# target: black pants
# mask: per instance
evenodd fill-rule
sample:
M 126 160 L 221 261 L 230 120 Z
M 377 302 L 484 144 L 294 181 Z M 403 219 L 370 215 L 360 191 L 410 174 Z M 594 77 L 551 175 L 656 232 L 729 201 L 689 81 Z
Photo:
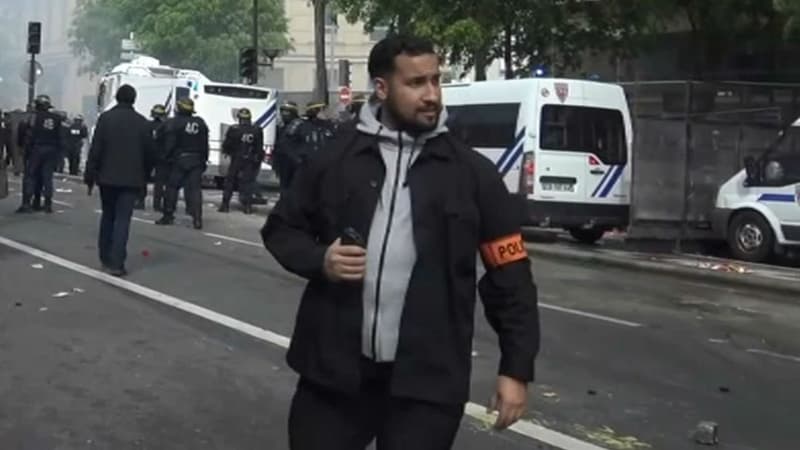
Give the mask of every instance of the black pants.
M 102 205 L 102 212 L 98 242 L 99 256 L 103 265 L 112 269 L 123 269 L 127 254 L 127 245 L 129 237 L 130 226 L 135 202 L 139 192 L 138 188 L 128 188 L 105 186 L 100 186 L 100 193 Z
M 239 198 L 241 205 L 251 205 L 253 201 L 253 195 L 255 194 L 256 180 L 260 167 L 260 163 L 243 159 L 238 157 L 233 157 L 226 176 L 223 191 L 223 203 L 227 205 L 231 199 L 237 179 L 239 182 Z
M 291 450 L 362 450 L 376 438 L 378 450 L 447 450 L 452 447 L 464 410 L 463 405 L 442 405 L 407 399 L 392 397 L 389 392 L 389 384 L 391 377 L 391 365 L 381 365 L 365 362 L 363 366 L 364 382 L 360 393 L 355 396 L 334 392 L 301 379 L 292 403 L 289 420 L 289 438 Z
M 59 154 L 55 147 L 41 146 L 36 146 L 31 148 L 25 164 L 25 172 L 23 182 L 23 204 L 30 205 L 32 197 L 40 191 L 46 202 L 51 202 L 53 195 L 53 175 Z
M 80 163 L 82 146 L 80 145 L 72 145 L 67 151 L 67 157 L 69 164 L 69 173 L 72 175 L 79 175 L 79 167 Z
M 185 168 L 175 164 L 170 172 L 167 186 L 164 209 L 165 216 L 174 216 L 177 207 L 178 197 L 178 191 L 183 187 L 185 200 L 189 214 L 196 219 L 202 219 L 202 175 L 205 170 L 205 166 L 197 166 L 190 168 Z
M 157 164 L 154 171 L 154 174 L 153 205 L 158 209 L 163 209 L 164 207 L 166 188 L 169 178 L 171 169 L 169 164 Z

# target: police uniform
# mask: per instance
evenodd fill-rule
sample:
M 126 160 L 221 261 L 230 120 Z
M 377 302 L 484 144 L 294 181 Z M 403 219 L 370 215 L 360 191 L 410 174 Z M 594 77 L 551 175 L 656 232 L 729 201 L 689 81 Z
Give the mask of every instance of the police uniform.
M 237 178 L 239 181 L 239 196 L 244 212 L 248 214 L 252 212 L 253 195 L 255 188 L 258 171 L 265 156 L 263 141 L 263 130 L 250 122 L 250 111 L 245 109 L 239 112 L 240 124 L 229 127 L 224 140 L 222 150 L 231 160 L 224 186 L 222 204 L 219 212 L 228 212 L 230 202 Z
M 164 143 L 164 119 L 166 111 L 164 111 L 164 115 L 154 115 L 153 119 L 150 123 L 151 131 L 155 144 L 155 159 L 153 199 L 154 210 L 155 210 L 163 213 L 166 187 L 170 172 L 170 165 L 165 154 Z
M 52 213 L 53 179 L 53 174 L 57 164 L 58 157 L 63 154 L 64 145 L 63 132 L 63 119 L 60 115 L 50 112 L 50 100 L 45 96 L 40 96 L 36 102 L 36 111 L 22 124 L 25 144 L 25 174 L 23 182 L 23 200 L 18 212 L 24 213 L 32 211 L 31 201 L 38 186 L 41 186 L 45 212 Z
M 69 164 L 69 173 L 72 175 L 78 175 L 82 149 L 84 141 L 88 136 L 88 131 L 81 117 L 77 117 L 67 129 L 67 157 Z
M 202 229 L 202 178 L 209 155 L 209 144 L 208 140 L 209 130 L 204 120 L 194 115 L 194 102 L 188 99 L 183 99 L 178 102 L 179 113 L 176 117 L 167 121 L 164 126 L 165 152 L 171 168 L 168 180 L 164 209 L 164 216 L 156 223 L 160 225 L 169 225 L 173 223 L 178 199 L 178 190 L 183 187 L 188 210 L 193 219 L 193 224 L 196 229 Z

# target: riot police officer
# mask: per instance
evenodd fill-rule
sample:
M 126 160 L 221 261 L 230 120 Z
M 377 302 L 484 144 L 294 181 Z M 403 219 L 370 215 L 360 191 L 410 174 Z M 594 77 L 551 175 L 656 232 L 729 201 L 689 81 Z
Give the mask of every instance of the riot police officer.
M 209 154 L 209 144 L 208 140 L 209 130 L 205 122 L 202 118 L 195 116 L 194 102 L 189 97 L 177 101 L 177 116 L 164 124 L 164 150 L 171 167 L 170 174 L 168 180 L 163 217 L 156 222 L 157 225 L 170 225 L 174 223 L 174 216 L 177 205 L 179 188 L 183 187 L 188 210 L 193 219 L 193 225 L 195 229 L 202 229 L 202 176 L 205 170 Z
M 157 103 L 151 110 L 151 127 L 153 138 L 155 142 L 155 166 L 154 173 L 153 206 L 155 211 L 163 212 L 166 187 L 170 171 L 170 166 L 165 153 L 163 126 L 167 116 L 166 106 Z
M 52 214 L 53 176 L 58 157 L 63 154 L 64 145 L 63 130 L 63 120 L 61 116 L 50 111 L 52 105 L 49 96 L 41 95 L 35 99 L 35 110 L 28 120 L 21 124 L 21 131 L 24 138 L 25 157 L 26 161 L 23 183 L 23 195 L 22 204 L 16 212 L 21 213 L 29 213 L 33 211 L 31 201 L 38 186 L 41 186 L 44 199 L 44 211 Z
M 84 141 L 88 136 L 88 131 L 82 115 L 77 115 L 67 130 L 67 138 L 66 147 L 67 157 L 69 165 L 69 173 L 72 175 L 78 175 L 79 171 L 79 166 L 81 158 L 81 153 L 84 145 Z
M 239 179 L 239 197 L 245 214 L 252 214 L 253 193 L 255 189 L 256 179 L 259 167 L 265 156 L 263 141 L 263 130 L 259 127 L 252 124 L 252 116 L 249 109 L 243 108 L 236 113 L 240 123 L 228 129 L 222 147 L 222 151 L 229 156 L 231 161 L 224 184 L 223 197 L 219 212 L 229 213 L 229 205 L 237 178 Z
M 296 156 L 300 142 L 297 133 L 302 122 L 299 114 L 297 102 L 287 101 L 280 108 L 280 114 L 281 120 L 277 132 L 275 151 L 273 155 L 272 161 L 275 171 L 279 178 L 280 186 L 282 191 L 286 190 L 290 184 L 297 163 Z M 292 130 L 291 134 L 288 132 Z

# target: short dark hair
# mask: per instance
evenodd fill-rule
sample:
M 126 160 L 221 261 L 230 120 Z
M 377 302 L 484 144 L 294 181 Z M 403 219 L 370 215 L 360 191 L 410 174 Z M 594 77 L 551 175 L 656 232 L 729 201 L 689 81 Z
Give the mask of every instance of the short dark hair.
M 377 43 L 371 50 L 368 63 L 368 71 L 371 79 L 387 76 L 395 70 L 395 58 L 402 54 L 413 56 L 417 56 L 429 54 L 437 54 L 434 45 L 430 40 L 411 35 L 394 35 L 385 38 Z
M 125 104 L 134 105 L 137 95 L 135 88 L 129 85 L 125 84 L 119 88 L 116 94 L 116 99 L 118 103 Z

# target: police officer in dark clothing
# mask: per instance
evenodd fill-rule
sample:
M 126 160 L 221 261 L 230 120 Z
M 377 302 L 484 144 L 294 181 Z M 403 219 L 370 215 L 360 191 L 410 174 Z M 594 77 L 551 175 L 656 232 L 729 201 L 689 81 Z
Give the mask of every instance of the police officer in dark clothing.
M 203 119 L 194 115 L 194 102 L 188 98 L 177 101 L 178 113 L 176 117 L 167 121 L 164 126 L 164 139 L 165 153 L 172 168 L 168 180 L 164 211 L 164 216 L 155 223 L 159 225 L 170 225 L 174 223 L 174 216 L 177 205 L 179 188 L 183 187 L 188 210 L 193 219 L 193 225 L 195 229 L 202 229 L 202 176 L 207 166 L 207 161 L 209 156 L 208 127 Z
M 377 450 L 443 450 L 451 448 L 470 395 L 470 372 L 477 285 L 488 321 L 499 337 L 500 357 L 497 381 L 489 408 L 498 412 L 495 428 L 506 429 L 524 414 L 539 344 L 537 294 L 523 240 L 516 204 L 493 163 L 449 134 L 441 98 L 439 59 L 431 42 L 412 37 L 392 36 L 375 45 L 367 63 L 380 101 L 364 106 L 358 123 L 342 129 L 328 148 L 314 155 L 275 207 L 261 232 L 265 245 L 283 267 L 309 281 L 299 307 L 287 358 L 289 365 L 301 375 L 289 414 L 289 441 L 291 450 L 361 450 L 377 438 Z M 481 254 L 486 271 L 477 283 L 476 253 Z
M 279 178 L 280 186 L 282 191 L 288 188 L 292 173 L 291 156 L 293 149 L 293 144 L 288 137 L 287 132 L 293 122 L 300 119 L 297 103 L 292 101 L 286 101 L 280 108 L 280 121 L 278 125 L 275 150 L 272 156 L 272 166 Z
M 82 115 L 77 115 L 68 128 L 67 133 L 67 157 L 69 164 L 69 173 L 72 175 L 78 175 L 82 149 L 84 145 L 84 141 L 88 136 L 88 131 Z
M 50 98 L 45 95 L 39 95 L 35 101 L 35 111 L 27 121 L 21 123 L 21 136 L 24 140 L 25 161 L 25 175 L 23 181 L 23 197 L 22 204 L 16 212 L 21 213 L 29 213 L 34 210 L 31 203 L 38 186 L 41 186 L 44 203 L 44 211 L 52 214 L 53 180 L 53 175 L 57 162 L 57 158 L 62 154 L 64 148 L 63 121 L 62 117 L 49 111 L 52 107 Z
M 163 126 L 167 117 L 166 106 L 157 103 L 151 110 L 151 132 L 155 146 L 155 160 L 153 198 L 153 207 L 155 211 L 163 212 L 166 187 L 170 171 L 170 166 L 164 151 L 164 139 Z
M 147 119 L 138 113 L 133 107 L 137 94 L 135 89 L 129 85 L 122 85 L 116 95 L 117 105 L 99 117 L 92 140 L 85 171 L 84 180 L 91 190 L 95 185 L 99 186 L 102 205 L 102 213 L 98 241 L 99 257 L 105 271 L 111 275 L 120 277 L 126 275 L 125 261 L 127 254 L 126 250 L 135 201 L 146 183 L 153 164 L 153 145 Z
M 229 128 L 224 139 L 222 151 L 229 156 L 231 161 L 225 180 L 222 203 L 218 212 L 228 213 L 230 209 L 230 202 L 237 179 L 239 180 L 239 197 L 245 214 L 252 214 L 253 210 L 252 203 L 252 197 L 255 189 L 257 173 L 266 154 L 264 148 L 263 130 L 259 127 L 252 124 L 252 116 L 249 109 L 243 108 L 237 114 L 240 123 Z

